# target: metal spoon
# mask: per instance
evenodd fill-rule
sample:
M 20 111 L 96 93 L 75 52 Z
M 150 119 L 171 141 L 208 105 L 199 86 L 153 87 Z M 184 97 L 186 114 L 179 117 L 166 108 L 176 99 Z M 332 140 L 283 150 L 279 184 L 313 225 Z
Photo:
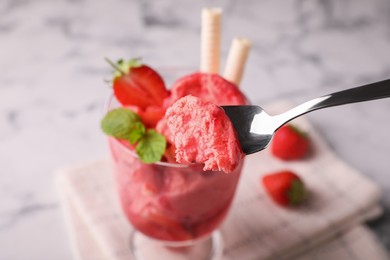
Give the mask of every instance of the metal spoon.
M 349 89 L 316 98 L 306 102 L 284 113 L 273 116 L 268 115 L 261 107 L 255 105 L 235 106 L 224 106 L 222 107 L 232 122 L 237 132 L 241 146 L 245 154 L 251 154 L 262 150 L 266 148 L 270 142 L 276 130 L 293 119 L 309 112 L 319 109 L 346 104 L 390 97 L 390 79 Z

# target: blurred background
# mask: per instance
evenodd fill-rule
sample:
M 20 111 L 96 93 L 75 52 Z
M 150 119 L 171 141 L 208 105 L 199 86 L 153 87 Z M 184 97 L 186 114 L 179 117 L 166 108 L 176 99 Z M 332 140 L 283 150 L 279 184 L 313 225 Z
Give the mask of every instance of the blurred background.
M 111 90 L 104 80 L 110 77 L 111 68 L 104 60 L 104 56 L 112 59 L 142 57 L 145 63 L 167 72 L 167 82 L 173 82 L 168 73 L 176 69 L 197 70 L 199 66 L 200 14 L 202 7 L 223 7 L 222 66 L 226 58 L 232 39 L 236 36 L 249 38 L 253 44 L 241 87 L 254 103 L 265 106 L 275 100 L 288 99 L 298 103 L 313 97 L 366 83 L 390 78 L 390 0 L 261 0 L 235 1 L 111 0 L 0 0 L 0 259 L 71 259 L 72 256 L 55 184 L 56 170 L 65 166 L 109 156 L 105 139 L 99 128 L 104 102 Z M 370 224 L 381 242 L 390 250 L 390 115 L 390 99 L 371 102 L 319 111 L 309 115 L 311 121 L 338 156 L 379 184 L 383 192 L 384 215 Z

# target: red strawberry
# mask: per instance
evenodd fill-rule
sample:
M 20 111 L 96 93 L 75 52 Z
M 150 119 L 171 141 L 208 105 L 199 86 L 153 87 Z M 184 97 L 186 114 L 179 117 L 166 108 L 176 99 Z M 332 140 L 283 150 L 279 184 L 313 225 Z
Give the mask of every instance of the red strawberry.
M 124 107 L 127 108 L 140 116 L 141 119 L 147 128 L 155 128 L 157 124 L 162 118 L 165 114 L 166 110 L 164 108 L 155 106 L 149 106 L 144 110 L 137 106 L 132 105 Z
M 116 64 L 110 63 L 116 70 L 114 76 L 113 85 L 114 95 L 123 106 L 134 105 L 144 109 L 149 106 L 162 106 L 164 100 L 169 94 L 161 77 L 156 71 L 146 65 L 140 63 L 139 60 L 130 60 L 128 63 L 121 60 Z
M 165 152 L 164 155 L 165 160 L 170 163 L 176 163 L 175 151 L 176 149 L 174 145 L 173 144 L 169 144 L 167 147 Z
M 155 127 L 160 120 L 165 114 L 165 109 L 161 108 L 163 107 L 152 106 L 148 106 L 144 111 L 140 111 L 139 114 L 139 115 L 141 118 L 146 127 L 151 128 L 155 128 Z
M 284 160 L 290 160 L 299 159 L 305 156 L 309 149 L 309 139 L 306 133 L 301 130 L 295 126 L 289 124 L 283 126 L 277 130 L 273 138 L 271 146 L 271 150 L 274 156 Z
M 239 105 L 246 104 L 247 102 L 246 98 L 241 92 L 236 85 L 226 80 L 217 74 L 195 73 L 184 77 L 176 81 L 172 87 L 171 92 L 171 97 L 170 101 L 172 103 L 183 97 L 188 95 L 192 95 L 196 97 L 200 97 L 204 100 L 214 103 L 218 105 Z
M 262 182 L 269 196 L 277 203 L 282 206 L 296 205 L 302 202 L 306 196 L 306 191 L 305 186 L 300 177 L 291 171 L 286 170 L 262 176 Z

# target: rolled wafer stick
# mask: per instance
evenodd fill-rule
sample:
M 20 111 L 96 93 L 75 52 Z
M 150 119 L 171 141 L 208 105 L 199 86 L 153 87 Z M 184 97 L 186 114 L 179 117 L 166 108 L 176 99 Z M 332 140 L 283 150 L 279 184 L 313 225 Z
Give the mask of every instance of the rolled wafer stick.
M 222 8 L 206 8 L 202 10 L 201 21 L 201 58 L 200 71 L 206 73 L 219 73 L 220 65 L 220 52 L 221 24 Z
M 251 47 L 251 43 L 248 39 L 244 38 L 237 38 L 237 37 L 233 39 L 231 47 L 229 52 L 225 69 L 224 74 L 224 78 L 231 82 L 232 82 L 239 86 L 244 70 L 247 58 Z

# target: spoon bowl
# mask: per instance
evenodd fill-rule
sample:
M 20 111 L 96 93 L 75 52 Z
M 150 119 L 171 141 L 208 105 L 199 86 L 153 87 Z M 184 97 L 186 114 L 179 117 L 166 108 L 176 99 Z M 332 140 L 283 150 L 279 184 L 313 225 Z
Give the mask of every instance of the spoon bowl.
M 238 138 L 244 153 L 249 154 L 257 152 L 262 150 L 266 148 L 271 140 L 274 133 L 274 129 L 267 130 L 265 127 L 262 133 L 256 132 L 251 131 L 252 126 L 255 118 L 271 118 L 261 107 L 254 105 L 247 105 L 243 106 L 222 106 L 225 112 L 231 120 L 237 132 Z M 266 123 L 270 121 L 265 120 Z

